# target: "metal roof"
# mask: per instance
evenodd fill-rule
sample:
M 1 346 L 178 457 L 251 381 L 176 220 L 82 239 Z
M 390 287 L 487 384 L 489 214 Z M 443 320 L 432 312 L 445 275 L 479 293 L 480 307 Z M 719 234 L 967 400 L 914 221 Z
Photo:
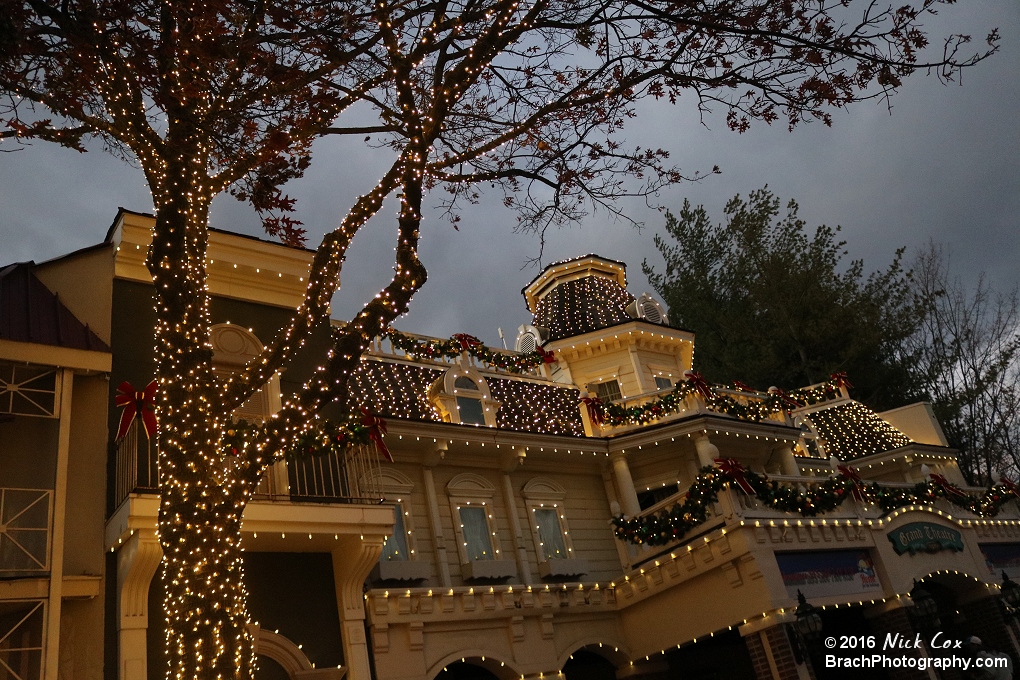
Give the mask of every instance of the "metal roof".
M 32 272 L 34 261 L 9 265 L 0 270 L 0 339 L 93 351 L 109 352 L 110 348 L 85 324 L 80 321 L 63 305 L 58 296 L 48 289 Z

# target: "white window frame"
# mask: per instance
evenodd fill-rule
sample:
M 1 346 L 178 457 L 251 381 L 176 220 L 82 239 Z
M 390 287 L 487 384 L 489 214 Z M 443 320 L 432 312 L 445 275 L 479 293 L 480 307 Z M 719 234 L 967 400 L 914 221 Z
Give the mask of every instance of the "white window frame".
M 494 500 L 496 487 L 482 476 L 472 473 L 463 473 L 454 477 L 447 485 L 447 490 L 458 553 L 465 580 L 480 579 L 502 579 L 516 576 L 516 565 L 513 559 L 507 559 L 501 548 L 501 543 L 494 516 L 495 505 Z M 492 560 L 472 560 L 468 553 L 460 513 L 461 507 L 481 507 L 485 514 L 486 526 L 492 549 Z
M 582 558 L 578 558 L 574 550 L 566 514 L 566 490 L 553 480 L 545 478 L 534 478 L 523 487 L 522 492 L 527 510 L 528 519 L 532 534 L 539 571 L 542 577 L 566 576 L 585 574 L 588 570 L 587 561 Z M 546 558 L 536 516 L 536 510 L 553 508 L 557 514 L 561 534 L 567 554 L 565 558 Z
M 466 424 L 478 427 L 495 427 L 497 410 L 501 407 L 501 403 L 493 399 L 486 380 L 479 371 L 461 361 L 458 365 L 447 370 L 429 389 L 430 400 L 439 412 L 444 421 L 456 424 Z M 484 423 L 464 423 L 460 417 L 460 411 L 457 401 L 458 397 L 480 400 Z M 477 390 L 455 387 L 456 379 L 463 377 L 469 379 L 477 386 Z
M 424 561 L 420 562 L 411 506 L 414 485 L 410 478 L 397 470 L 390 468 L 382 468 L 374 472 L 371 478 L 361 480 L 362 488 L 374 488 L 385 500 L 400 504 L 393 507 L 401 509 L 404 528 L 404 536 L 408 554 L 405 560 L 384 560 L 381 551 L 379 561 L 373 571 L 372 578 L 382 580 L 421 580 L 429 577 L 430 565 Z

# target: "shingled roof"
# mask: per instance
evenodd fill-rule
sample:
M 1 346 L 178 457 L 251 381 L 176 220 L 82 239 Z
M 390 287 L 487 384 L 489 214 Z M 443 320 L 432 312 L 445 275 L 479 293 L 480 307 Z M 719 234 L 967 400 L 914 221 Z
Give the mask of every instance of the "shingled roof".
M 445 373 L 444 369 L 405 363 L 391 362 L 365 358 L 351 378 L 350 391 L 352 403 L 366 406 L 378 415 L 418 421 L 442 422 L 442 418 L 428 400 L 429 386 Z M 496 415 L 497 428 L 547 434 L 584 436 L 584 431 L 578 407 L 580 393 L 576 389 L 512 378 L 485 377 L 493 397 L 502 404 Z
M 600 275 L 591 275 L 583 278 L 569 280 L 559 283 L 540 300 L 536 308 L 533 320 L 535 326 L 549 328 L 549 341 L 575 336 L 633 320 L 625 309 L 635 298 L 615 280 Z
M 911 443 L 911 439 L 860 402 L 851 401 L 810 412 L 805 415 L 823 442 L 826 452 L 830 455 L 835 455 L 844 460 L 852 460 L 866 456 L 899 448 Z
M 32 272 L 33 262 L 12 264 L 0 270 L 0 339 L 93 351 L 109 352 L 110 348 L 85 324 L 80 321 L 63 305 L 58 296 L 48 289 Z

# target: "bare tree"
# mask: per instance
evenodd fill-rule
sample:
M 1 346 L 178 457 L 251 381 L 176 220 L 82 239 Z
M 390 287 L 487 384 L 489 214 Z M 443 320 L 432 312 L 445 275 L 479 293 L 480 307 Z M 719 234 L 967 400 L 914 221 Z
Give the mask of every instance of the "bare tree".
M 948 36 L 929 62 L 919 56 L 929 45 L 922 21 L 941 3 L 925 0 L 895 8 L 864 0 L 712 0 L 692 2 L 596 0 L 324 1 L 196 0 L 0 0 L 0 88 L 5 138 L 50 140 L 77 149 L 90 136 L 141 167 L 153 196 L 156 221 L 147 263 L 155 288 L 161 506 L 158 528 L 165 557 L 169 679 L 250 678 L 254 664 L 241 574 L 240 515 L 266 468 L 315 424 L 323 404 L 346 400 L 347 380 L 370 341 L 403 312 L 428 275 L 417 254 L 423 195 L 431 189 L 445 190 L 451 220 L 464 201 L 477 201 L 482 186 L 496 187 L 527 229 L 581 218 L 594 206 L 616 211 L 615 200 L 625 195 L 647 195 L 685 178 L 661 150 L 624 147 L 618 134 L 641 98 L 691 101 L 705 113 L 717 106 L 733 130 L 746 130 L 753 120 L 828 121 L 829 111 L 865 99 L 890 96 L 917 69 L 933 70 L 946 80 L 995 51 L 995 34 L 979 54 L 961 55 L 968 36 Z M 390 148 L 392 164 L 317 247 L 304 302 L 271 344 L 238 375 L 223 380 L 212 372 L 206 262 L 209 204 L 228 190 L 263 213 L 267 230 L 292 244 L 304 237 L 282 185 L 306 170 L 313 139 L 326 134 L 375 136 Z M 271 378 L 327 317 L 349 243 L 389 196 L 400 193 L 393 279 L 335 335 L 332 351 L 301 391 L 287 398 L 280 413 L 237 445 L 223 444 L 232 412 Z
M 1005 294 L 994 293 L 982 274 L 972 292 L 968 291 L 959 279 L 951 276 L 949 255 L 943 247 L 933 243 L 918 254 L 913 271 L 915 298 L 923 315 L 922 328 L 910 341 L 910 349 L 917 354 L 919 386 L 926 391 L 951 446 L 961 450 L 959 460 L 964 474 L 972 484 L 994 484 L 1002 472 L 1016 473 L 1020 468 L 1020 298 L 1017 287 Z

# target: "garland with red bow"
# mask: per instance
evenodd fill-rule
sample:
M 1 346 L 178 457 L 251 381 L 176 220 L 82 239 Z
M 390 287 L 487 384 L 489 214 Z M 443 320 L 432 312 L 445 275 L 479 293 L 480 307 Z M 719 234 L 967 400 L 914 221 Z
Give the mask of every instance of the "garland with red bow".
M 854 468 L 850 466 L 837 465 L 837 470 L 842 477 L 850 483 L 851 487 L 851 493 L 855 501 L 864 502 L 864 487 L 862 479 Z
M 847 389 L 853 389 L 853 385 L 851 384 L 845 371 L 842 371 L 831 374 L 830 377 L 831 382 L 837 386 L 835 387 L 844 387 Z
M 522 354 L 494 350 L 488 347 L 476 337 L 465 333 L 455 334 L 447 340 L 433 339 L 411 336 L 389 327 L 382 337 L 389 339 L 393 347 L 416 359 L 457 358 L 463 351 L 493 367 L 513 373 L 520 373 L 542 365 L 556 363 L 555 353 L 538 346 L 533 352 Z
M 362 415 L 361 424 L 368 429 L 368 434 L 369 438 L 377 447 L 379 451 L 388 462 L 393 462 L 393 459 L 384 441 L 383 436 L 387 431 L 387 427 L 385 421 L 372 413 L 367 407 L 362 406 L 361 411 Z
M 680 539 L 707 519 L 709 506 L 718 500 L 718 494 L 727 482 L 737 484 L 744 493 L 772 509 L 813 517 L 834 510 L 849 498 L 874 504 L 887 511 L 910 505 L 927 504 L 943 499 L 980 517 L 995 516 L 1004 504 L 1018 498 L 1016 485 L 1005 479 L 979 496 L 972 496 L 954 486 L 952 491 L 935 479 L 920 483 L 909 489 L 884 487 L 878 483 L 864 484 L 852 466 L 839 466 L 840 474 L 817 483 L 809 477 L 804 479 L 804 484 L 813 484 L 811 488 L 800 490 L 758 474 L 730 459 L 718 459 L 716 467 L 704 467 L 687 491 L 675 505 L 653 514 L 631 518 L 620 516 L 612 519 L 618 539 L 638 544 L 662 545 Z
M 603 422 L 609 426 L 645 424 L 685 408 L 685 399 L 691 395 L 697 395 L 710 410 L 753 422 L 765 420 L 776 413 L 785 412 L 801 407 L 841 398 L 841 393 L 834 383 L 830 382 L 818 386 L 796 390 L 787 393 L 775 387 L 764 393 L 739 382 L 728 385 L 709 385 L 699 373 L 687 370 L 685 381 L 676 383 L 672 391 L 662 396 L 634 406 L 624 406 L 612 403 L 605 404 L 603 410 Z M 736 398 L 731 392 L 750 393 L 756 395 L 757 399 Z
M 153 379 L 141 391 L 137 391 L 128 381 L 124 381 L 118 386 L 115 398 L 115 405 L 123 408 L 115 440 L 119 442 L 125 438 L 132 424 L 136 418 L 141 419 L 147 438 L 151 439 L 156 436 L 158 427 L 155 411 L 155 397 L 158 387 L 157 382 Z
M 704 377 L 698 372 L 691 370 L 684 371 L 684 376 L 689 384 L 706 400 L 710 400 L 715 397 Z
M 733 482 L 748 496 L 755 496 L 756 490 L 751 484 L 747 476 L 749 470 L 735 459 L 729 458 L 725 459 L 713 459 L 721 474 L 728 478 Z
M 284 453 L 287 460 L 298 460 L 333 453 L 341 455 L 348 449 L 357 446 L 375 445 L 380 455 L 388 461 L 393 463 L 393 457 L 384 440 L 386 432 L 386 422 L 366 407 L 361 407 L 358 414 L 353 412 L 346 422 L 327 420 L 320 421 L 315 429 L 300 435 L 292 446 Z M 227 446 L 233 445 L 234 440 L 245 440 L 251 438 L 244 434 L 245 429 L 257 427 L 240 420 L 228 434 L 232 435 L 235 429 L 238 434 L 224 439 Z
M 586 407 L 590 422 L 596 426 L 600 426 L 604 421 L 604 405 L 600 398 L 596 397 L 584 397 L 580 400 Z

